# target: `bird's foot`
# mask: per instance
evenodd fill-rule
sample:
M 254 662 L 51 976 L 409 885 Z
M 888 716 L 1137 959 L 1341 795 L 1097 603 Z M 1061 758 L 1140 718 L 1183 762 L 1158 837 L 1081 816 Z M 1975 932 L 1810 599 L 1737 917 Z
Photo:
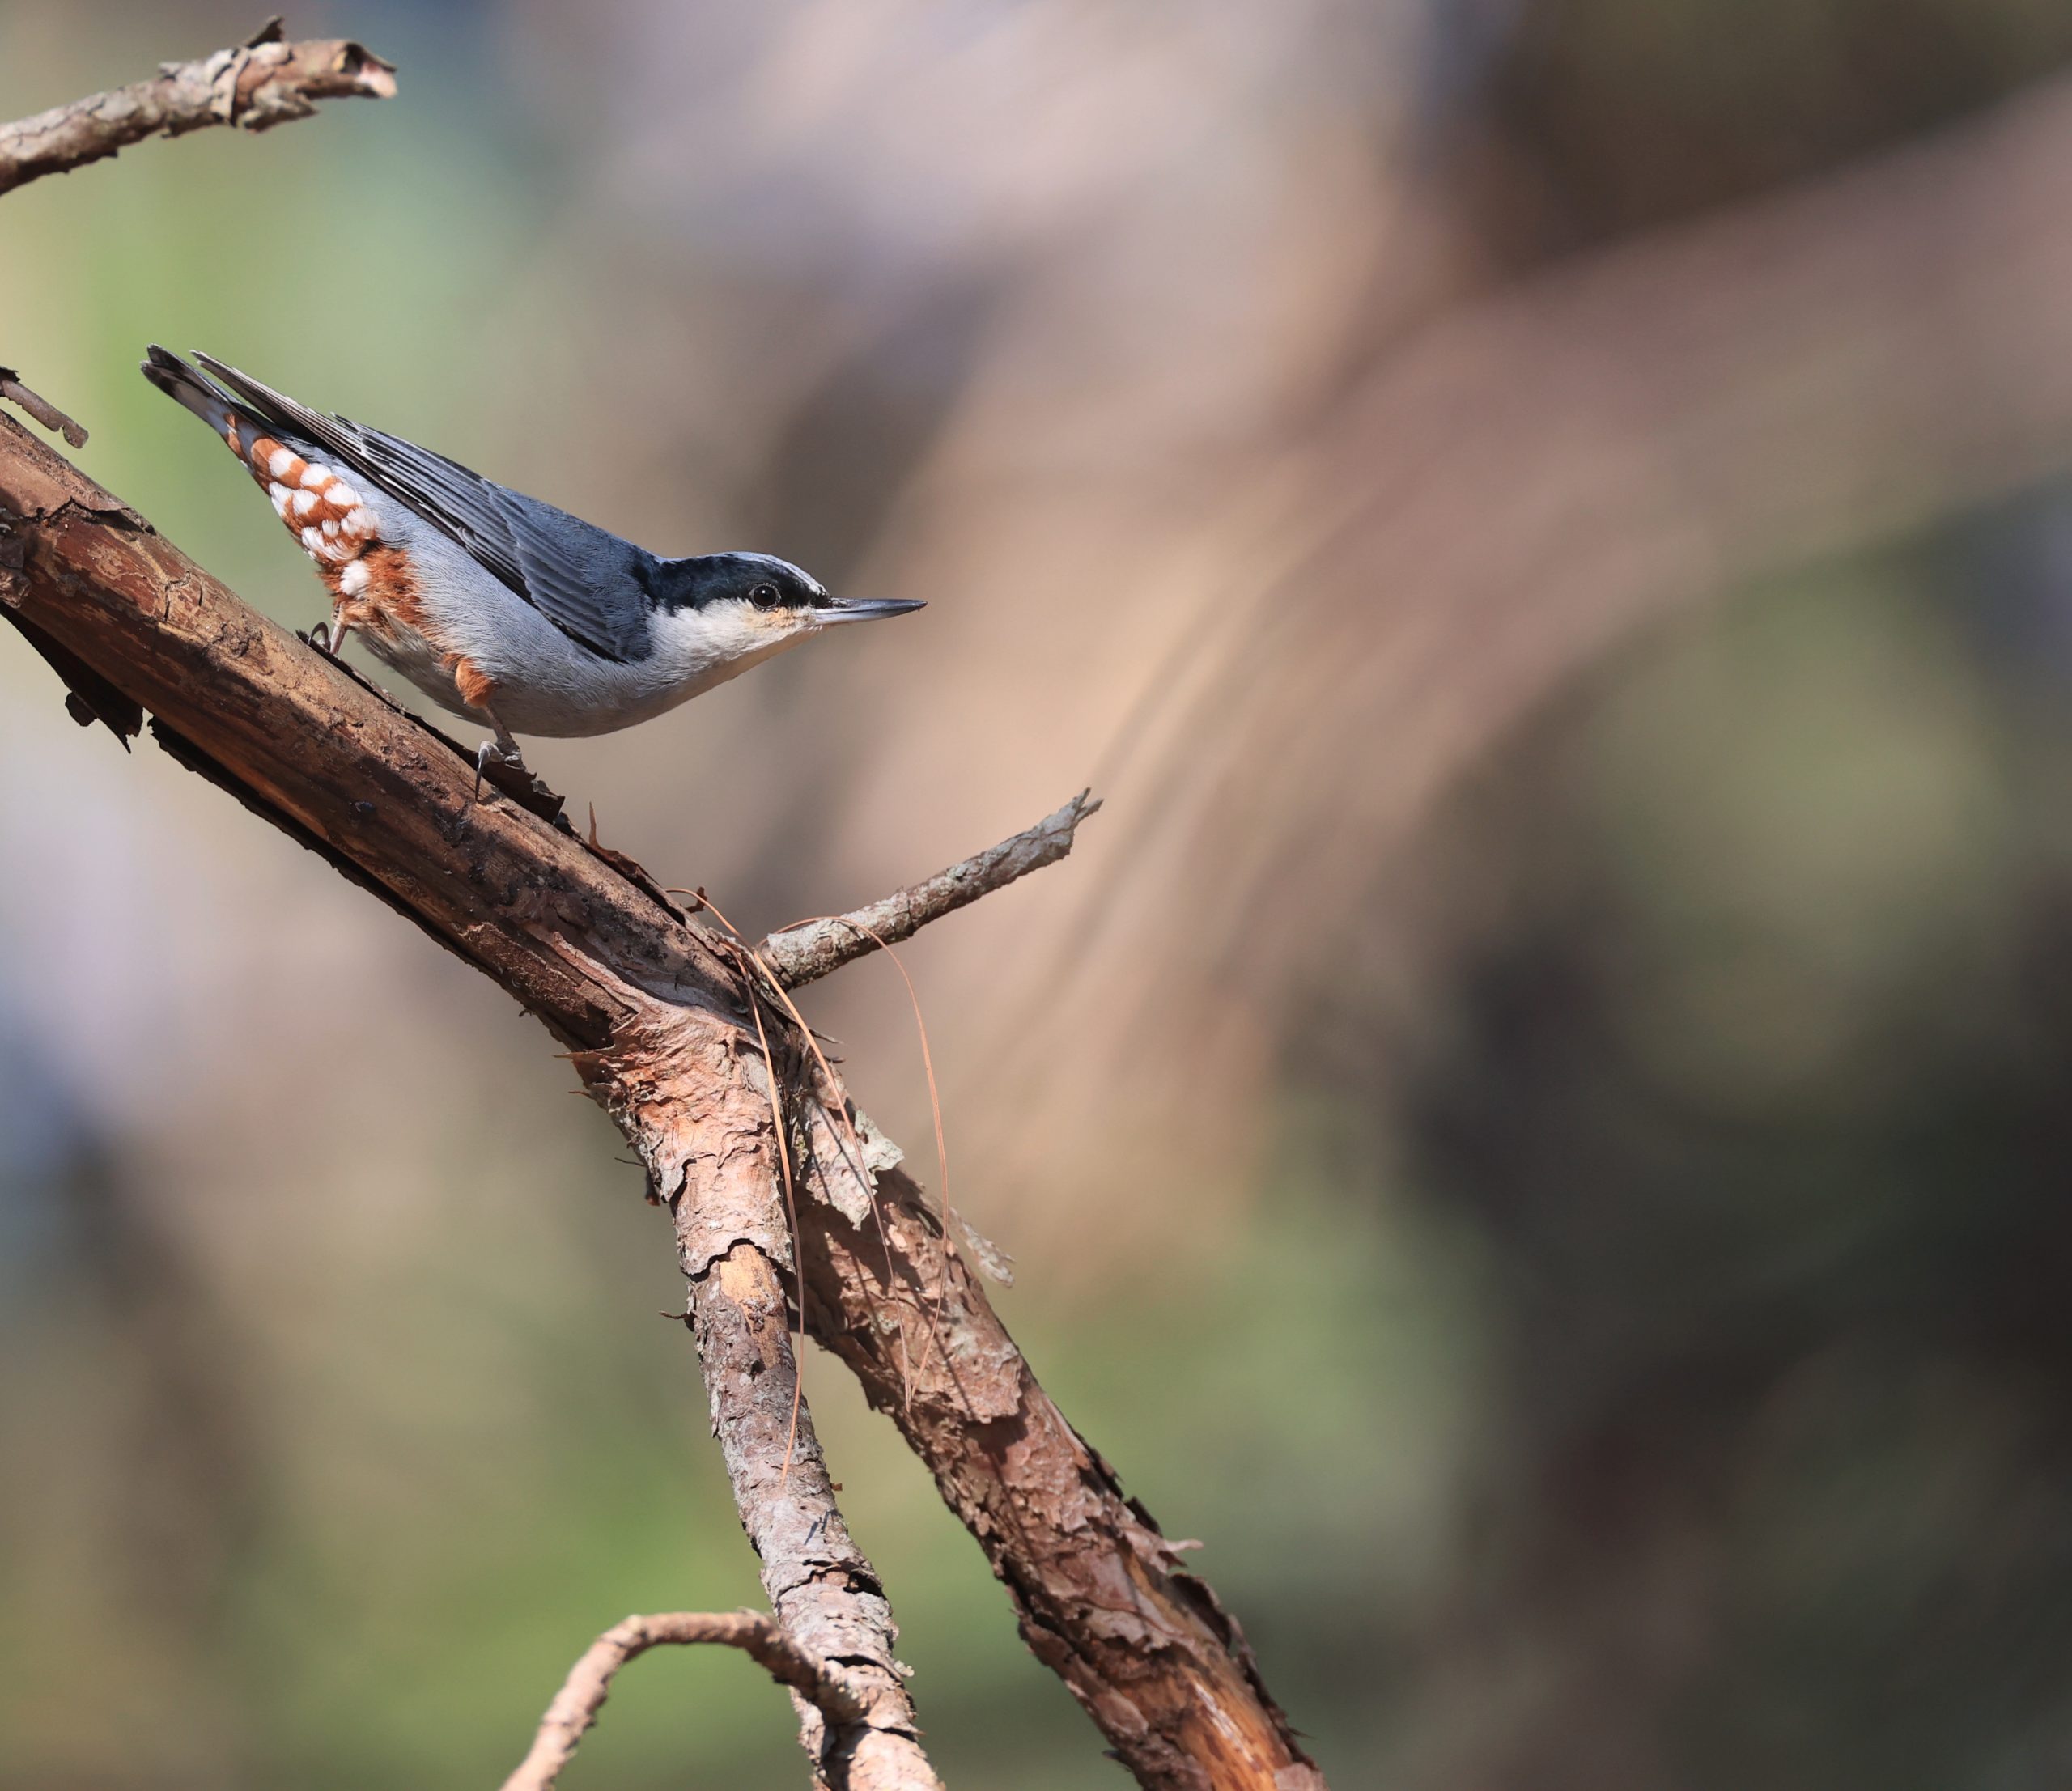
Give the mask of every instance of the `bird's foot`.
M 334 617 L 329 622 L 316 624 L 310 631 L 310 643 L 328 656 L 337 659 L 341 657 L 349 629 Z
M 493 738 L 482 741 L 476 756 L 475 800 L 479 800 L 485 774 L 490 763 L 495 762 L 531 775 L 520 750 L 515 743 L 507 741 L 502 743 Z

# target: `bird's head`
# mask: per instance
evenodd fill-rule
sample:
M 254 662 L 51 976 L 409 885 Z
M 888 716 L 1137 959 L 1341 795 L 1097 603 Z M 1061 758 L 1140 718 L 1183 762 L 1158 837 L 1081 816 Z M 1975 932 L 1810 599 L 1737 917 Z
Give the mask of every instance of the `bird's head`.
M 901 614 L 924 607 L 915 600 L 856 600 L 838 598 L 802 569 L 771 555 L 735 551 L 665 562 L 668 579 L 660 599 L 661 607 L 694 626 L 700 634 L 728 657 L 762 659 L 833 626 Z
M 735 551 L 660 562 L 650 588 L 656 605 L 654 657 L 664 679 L 681 694 L 710 688 L 834 625 L 903 613 L 923 606 L 917 601 L 838 599 L 800 567 L 766 554 Z

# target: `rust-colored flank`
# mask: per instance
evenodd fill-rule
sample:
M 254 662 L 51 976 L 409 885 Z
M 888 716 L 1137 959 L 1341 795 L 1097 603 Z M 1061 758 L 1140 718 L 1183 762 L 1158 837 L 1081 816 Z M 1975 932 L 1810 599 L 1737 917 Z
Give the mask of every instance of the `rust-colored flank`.
M 471 660 L 462 655 L 449 655 L 449 663 L 456 685 L 464 701 L 473 708 L 486 709 L 494 699 L 497 689 L 495 681 L 482 672 Z

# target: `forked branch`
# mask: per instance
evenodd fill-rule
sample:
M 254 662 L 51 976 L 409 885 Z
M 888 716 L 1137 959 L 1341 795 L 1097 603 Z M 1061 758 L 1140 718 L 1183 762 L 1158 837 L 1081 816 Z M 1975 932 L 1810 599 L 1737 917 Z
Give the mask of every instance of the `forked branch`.
M 471 757 L 253 610 L 25 430 L 0 414 L 0 615 L 28 625 L 45 656 L 152 713 L 155 738 L 498 982 L 574 1050 L 578 1068 L 633 1143 L 668 1210 L 728 1471 L 780 1623 L 803 1648 L 877 1682 L 868 1721 L 806 1737 L 830 1786 L 932 1787 L 895 1662 L 884 1593 L 839 1523 L 805 1411 L 789 1437 L 795 1369 L 783 1319 L 796 1268 L 803 1274 L 807 1326 L 858 1373 L 873 1403 L 890 1411 L 1013 1594 L 1030 1647 L 1068 1683 L 1142 1785 L 1166 1791 L 1282 1791 L 1320 1784 L 1232 1622 L 1048 1398 L 917 1189 L 785 1014 L 761 1008 L 774 1066 L 764 1059 L 740 953 L 701 931 L 573 833 L 503 799 L 475 800 Z M 777 1069 L 800 1167 L 796 1240 L 779 1206 L 771 1071 Z

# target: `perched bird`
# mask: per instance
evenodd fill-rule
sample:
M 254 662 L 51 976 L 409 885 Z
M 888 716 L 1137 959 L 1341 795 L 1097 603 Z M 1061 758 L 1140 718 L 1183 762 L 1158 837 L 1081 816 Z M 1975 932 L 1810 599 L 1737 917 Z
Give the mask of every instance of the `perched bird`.
M 839 601 L 800 568 L 766 554 L 739 551 L 668 559 L 395 436 L 313 410 L 207 355 L 196 354 L 205 373 L 155 344 L 140 368 L 148 380 L 205 420 L 247 466 L 312 559 L 333 602 L 321 644 L 334 656 L 355 631 L 373 654 L 452 713 L 478 719 L 495 732 L 478 753 L 478 773 L 495 757 L 523 765 L 512 732 L 560 736 L 600 735 L 654 717 L 832 625 L 900 614 L 923 606 L 918 601 Z

